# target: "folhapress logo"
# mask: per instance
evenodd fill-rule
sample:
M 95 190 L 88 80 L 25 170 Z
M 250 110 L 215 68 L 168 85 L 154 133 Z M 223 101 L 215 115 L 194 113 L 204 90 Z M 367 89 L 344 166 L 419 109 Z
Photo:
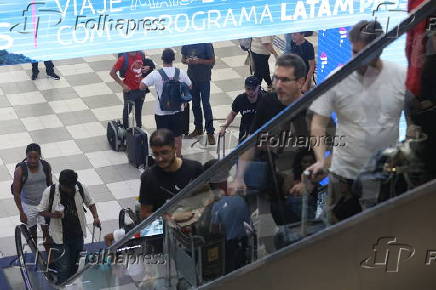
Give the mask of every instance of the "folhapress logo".
M 399 272 L 400 264 L 405 262 L 411 259 L 415 254 L 415 250 L 412 246 L 405 244 L 397 243 L 397 239 L 394 237 L 383 237 L 378 239 L 377 243 L 373 245 L 373 254 L 369 257 L 365 259 L 360 263 L 361 267 L 367 269 L 371 269 L 384 268 L 386 272 Z

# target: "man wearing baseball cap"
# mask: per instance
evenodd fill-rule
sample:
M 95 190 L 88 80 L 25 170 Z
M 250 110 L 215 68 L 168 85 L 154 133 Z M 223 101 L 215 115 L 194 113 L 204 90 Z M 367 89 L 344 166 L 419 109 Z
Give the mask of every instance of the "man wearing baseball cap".
M 54 257 L 49 257 L 57 273 L 57 283 L 63 282 L 77 272 L 79 253 L 83 251 L 84 237 L 86 237 L 86 220 L 83 205 L 87 206 L 91 212 L 94 219 L 93 225 L 101 227 L 95 203 L 88 191 L 78 180 L 77 173 L 70 169 L 65 169 L 60 173 L 59 184 L 52 185 L 45 190 L 38 208 L 41 215 L 50 219 L 49 232 L 53 239 L 54 243 L 53 247 L 55 251 L 50 251 L 48 255 L 54 255 Z
M 232 104 L 232 110 L 227 117 L 226 122 L 221 128 L 220 132 L 220 136 L 224 135 L 227 129 L 233 121 L 239 112 L 242 116 L 240 124 L 239 133 L 239 142 L 242 142 L 248 135 L 256 110 L 257 105 L 262 95 L 260 84 L 261 82 L 256 76 L 250 76 L 245 79 L 245 92 L 238 95 L 235 99 Z

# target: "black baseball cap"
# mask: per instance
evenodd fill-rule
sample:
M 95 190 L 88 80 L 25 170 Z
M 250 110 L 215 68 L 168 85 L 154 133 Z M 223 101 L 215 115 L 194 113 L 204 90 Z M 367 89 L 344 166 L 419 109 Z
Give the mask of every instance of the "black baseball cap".
M 78 176 L 76 172 L 73 170 L 69 169 L 65 169 L 60 172 L 59 183 L 63 186 L 70 188 L 74 188 L 77 183 Z
M 245 79 L 245 88 L 252 89 L 256 89 L 258 85 L 260 85 L 261 82 L 260 81 L 257 77 L 253 76 L 250 76 Z

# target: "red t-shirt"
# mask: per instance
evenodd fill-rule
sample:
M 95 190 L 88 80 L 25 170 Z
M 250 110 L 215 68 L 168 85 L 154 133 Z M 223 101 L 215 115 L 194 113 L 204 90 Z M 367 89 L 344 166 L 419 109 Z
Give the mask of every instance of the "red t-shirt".
M 138 53 L 134 56 L 129 55 L 128 60 L 128 65 L 123 82 L 125 84 L 132 90 L 136 90 L 139 89 L 140 82 L 142 78 L 142 71 L 141 71 L 143 64 L 143 58 L 142 54 Z M 121 70 L 122 67 L 124 62 L 124 56 L 122 55 L 115 64 L 113 68 L 117 71 Z

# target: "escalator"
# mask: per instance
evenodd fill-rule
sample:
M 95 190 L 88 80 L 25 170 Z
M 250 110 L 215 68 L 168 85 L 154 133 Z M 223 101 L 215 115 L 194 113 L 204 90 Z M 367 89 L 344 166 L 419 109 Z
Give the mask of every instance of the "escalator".
M 277 230 L 268 207 L 268 199 L 254 191 L 247 190 L 241 194 L 248 205 L 253 224 L 249 226 L 251 238 L 250 248 L 252 252 L 250 264 L 227 275 L 223 269 L 224 265 L 222 241 L 219 237 L 208 241 L 196 235 L 188 236 L 176 231 L 174 223 L 169 220 L 165 223 L 164 238 L 164 254 L 158 259 L 152 255 L 129 264 L 119 263 L 110 263 L 103 259 L 100 263 L 88 263 L 60 287 L 67 289 L 185 289 L 193 288 L 212 289 L 264 289 L 273 285 L 273 289 L 408 289 L 415 283 L 417 289 L 430 290 L 427 286 L 436 281 L 430 276 L 431 266 L 425 267 L 426 261 L 431 263 L 436 243 L 436 233 L 431 227 L 436 215 L 434 193 L 436 185 L 432 182 L 333 226 L 331 226 L 278 251 L 274 245 L 274 235 Z M 428 0 L 393 29 L 378 39 L 325 81 L 276 116 L 224 158 L 215 164 L 149 217 L 130 231 L 126 236 L 108 248 L 108 252 L 126 253 L 125 244 L 131 242 L 132 236 L 162 217 L 172 216 L 191 203 L 200 203 L 212 193 L 205 187 L 213 178 L 222 173 L 231 177 L 235 173 L 238 159 L 245 152 L 255 147 L 257 139 L 262 131 L 271 131 L 294 118 L 301 111 L 307 109 L 312 102 L 337 84 L 403 34 L 436 11 L 434 0 Z M 42 273 L 27 265 L 22 240 L 29 241 L 24 227 L 17 227 L 17 249 L 19 268 L 26 289 L 47 289 L 58 288 Z M 395 272 L 396 268 L 390 264 L 389 249 L 382 253 L 387 253 L 385 259 L 374 256 L 378 244 L 391 246 L 397 250 L 397 261 L 404 262 L 405 274 Z M 40 259 L 40 266 L 44 266 L 44 259 Z M 360 272 L 365 268 L 370 272 Z M 413 258 L 413 263 L 406 263 Z M 372 272 L 368 269 L 380 270 Z M 34 254 L 37 249 L 31 249 Z
M 323 289 L 384 290 L 388 289 L 403 290 L 415 289 L 426 290 L 434 290 L 436 279 L 434 273 L 436 266 L 435 258 L 436 250 L 436 231 L 434 231 L 434 222 L 436 218 L 436 181 L 433 181 L 366 212 L 360 214 L 291 246 L 262 259 L 246 267 L 199 288 L 201 289 L 232 290 L 249 289 L 256 290 L 267 289 L 273 285 L 273 290 L 298 289 L 310 290 Z

